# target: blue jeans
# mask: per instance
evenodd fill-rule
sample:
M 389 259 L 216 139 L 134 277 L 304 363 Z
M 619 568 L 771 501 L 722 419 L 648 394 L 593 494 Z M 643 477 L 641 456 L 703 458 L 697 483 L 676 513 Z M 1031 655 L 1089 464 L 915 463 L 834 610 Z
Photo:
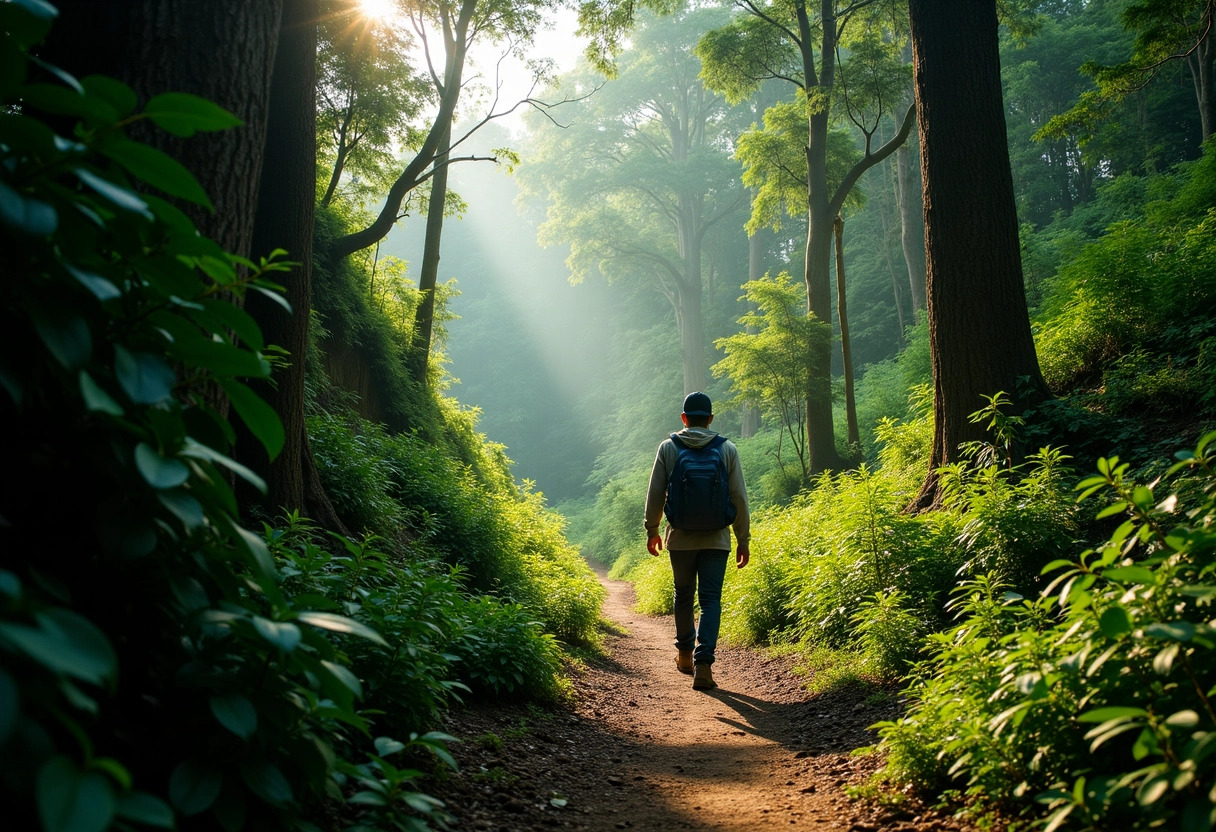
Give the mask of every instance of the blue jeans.
M 729 550 L 701 549 L 696 550 L 669 550 L 674 580 L 674 613 L 676 628 L 676 648 L 682 650 L 694 649 L 694 662 L 712 665 L 721 622 L 721 596 Z M 694 627 L 694 592 L 699 598 L 701 612 L 699 627 Z

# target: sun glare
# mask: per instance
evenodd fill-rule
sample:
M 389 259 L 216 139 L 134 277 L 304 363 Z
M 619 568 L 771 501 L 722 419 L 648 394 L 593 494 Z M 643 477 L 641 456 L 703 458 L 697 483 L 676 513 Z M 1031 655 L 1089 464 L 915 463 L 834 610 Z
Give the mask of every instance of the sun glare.
M 396 12 L 396 5 L 395 0 L 359 0 L 359 4 L 362 14 L 371 19 L 382 22 L 388 20 L 394 16 Z

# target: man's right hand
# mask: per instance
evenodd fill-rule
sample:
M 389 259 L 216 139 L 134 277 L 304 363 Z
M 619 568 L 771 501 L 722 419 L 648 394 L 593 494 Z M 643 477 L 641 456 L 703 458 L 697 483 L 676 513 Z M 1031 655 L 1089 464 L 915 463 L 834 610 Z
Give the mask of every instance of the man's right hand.
M 647 543 L 648 552 L 653 556 L 658 557 L 663 547 L 662 539 L 660 535 L 656 534 L 649 537 Z

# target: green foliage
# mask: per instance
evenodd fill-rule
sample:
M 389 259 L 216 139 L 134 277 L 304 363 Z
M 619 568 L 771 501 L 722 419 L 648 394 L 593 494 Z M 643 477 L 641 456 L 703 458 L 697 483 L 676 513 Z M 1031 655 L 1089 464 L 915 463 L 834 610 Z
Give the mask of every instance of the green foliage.
M 763 413 L 776 421 L 798 461 L 796 476 L 800 485 L 806 482 L 809 472 L 804 425 L 808 391 L 812 389 L 812 357 L 824 348 L 830 338 L 830 327 L 805 311 L 805 291 L 801 285 L 795 284 L 786 271 L 774 278 L 768 277 L 744 284 L 745 298 L 753 309 L 738 320 L 746 330 L 714 342 L 726 355 L 711 369 L 716 377 L 729 376 L 737 401 L 760 407 Z M 779 448 L 777 462 L 785 472 Z
M 1158 416 L 1184 416 L 1208 406 L 1210 338 L 1216 334 L 1212 321 L 1216 303 L 1216 245 L 1213 241 L 1216 222 L 1210 203 L 1216 190 L 1216 156 L 1209 147 L 1202 159 L 1170 173 L 1135 183 L 1118 180 L 1100 191 L 1098 217 L 1126 216 L 1098 239 L 1081 247 L 1067 230 L 1051 240 L 1068 260 L 1048 282 L 1040 314 L 1037 344 L 1044 376 L 1055 390 L 1102 387 L 1102 408 L 1117 415 L 1149 413 Z M 1084 217 L 1075 224 L 1087 230 Z
M 1054 561 L 1043 570 L 1055 577 L 1039 597 L 1028 601 L 983 576 L 962 586 L 955 602 L 960 624 L 931 640 L 933 655 L 921 666 L 910 690 L 916 700 L 907 717 L 880 727 L 888 754 L 887 777 L 933 791 L 955 784 L 986 804 L 1048 821 L 1048 828 L 1208 828 L 1216 814 L 1216 803 L 1209 791 L 1213 776 L 1211 748 L 1216 719 L 1211 700 L 1216 667 L 1210 609 L 1216 536 L 1216 477 L 1211 456 L 1216 434 L 1208 434 L 1157 483 L 1142 486 L 1128 477 L 1128 466 L 1116 458 L 1099 460 L 1098 474 L 1078 484 L 1082 500 L 1103 491 L 1112 499 L 1097 517 L 1123 519 L 1104 543 L 1081 553 L 1079 559 Z
M 340 762 L 361 758 L 388 738 L 373 743 L 369 715 L 359 709 L 365 687 L 344 648 L 388 647 L 383 636 L 323 594 L 293 592 L 263 538 L 239 526 L 231 476 L 261 487 L 257 476 L 230 457 L 233 431 L 216 407 L 222 388 L 236 415 L 272 457 L 284 438 L 276 416 L 244 383 L 270 376 L 260 331 L 235 301 L 252 290 L 282 301 L 269 277 L 290 267 L 279 259 L 254 264 L 223 251 L 155 191 L 206 206 L 207 199 L 191 176 L 169 157 L 125 137 L 126 127 L 142 121 L 179 135 L 231 127 L 237 120 L 206 101 L 182 94 L 156 95 L 140 110 L 135 93 L 115 80 L 92 76 L 79 81 L 55 70 L 52 83 L 26 84 L 27 51 L 48 31 L 53 8 L 26 0 L 0 6 L 5 113 L 0 120 L 0 242 L 16 275 L 0 313 L 6 333 L 26 350 L 2 357 L 0 407 L 6 435 L 21 438 L 8 452 L 6 473 L 21 489 L 4 491 L 0 508 L 6 567 L 0 574 L 0 780 L 10 826 L 47 829 L 170 828 L 181 822 L 222 829 L 306 827 L 305 815 L 321 800 L 342 800 Z M 385 823 L 424 811 L 407 805 L 375 813 Z M 441 735 L 417 740 L 445 760 Z M 411 778 L 398 771 L 389 777 L 398 787 Z
M 445 432 L 482 466 L 481 471 L 443 448 L 411 434 L 389 434 L 382 427 L 351 416 L 346 419 L 324 414 L 309 417 L 309 432 L 319 472 L 338 509 L 352 523 L 356 517 L 368 521 L 362 527 L 394 543 L 395 548 L 424 553 L 460 569 L 463 579 L 475 592 L 488 592 L 525 606 L 530 620 L 540 621 L 546 632 L 572 644 L 592 644 L 604 592 L 576 551 L 565 539 L 563 519 L 544 505 L 543 495 L 512 484 L 508 464 L 500 449 L 464 432 L 474 426 L 466 413 L 453 409 L 446 414 L 455 429 Z M 552 674 L 546 672 L 528 683 L 546 684 Z M 533 661 L 527 669 L 541 668 Z
M 795 101 L 778 103 L 763 113 L 764 128 L 755 127 L 739 136 L 736 155 L 744 168 L 742 178 L 744 184 L 753 189 L 752 214 L 746 226 L 750 234 L 761 228 L 782 229 L 783 216 L 796 217 L 806 215 L 806 187 L 807 176 L 806 147 L 809 140 L 808 106 L 804 95 L 800 91 Z M 847 130 L 832 130 L 827 135 L 827 178 L 832 183 L 840 182 L 861 156 Z M 851 194 L 850 207 L 859 207 L 862 197 L 859 191 Z

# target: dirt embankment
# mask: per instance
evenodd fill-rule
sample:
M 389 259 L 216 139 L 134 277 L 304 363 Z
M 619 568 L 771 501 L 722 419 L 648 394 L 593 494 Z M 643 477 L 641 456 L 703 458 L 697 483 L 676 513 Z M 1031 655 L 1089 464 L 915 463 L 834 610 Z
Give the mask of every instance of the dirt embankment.
M 632 586 L 600 577 L 610 592 L 604 615 L 620 629 L 607 637 L 608 659 L 575 679 L 576 700 L 572 709 L 480 708 L 456 712 L 449 730 L 466 739 L 454 748 L 462 770 L 433 789 L 446 801 L 455 829 L 506 832 L 560 828 L 586 830 L 752 830 L 785 829 L 927 832 L 967 829 L 956 821 L 916 810 L 883 808 L 848 799 L 842 787 L 864 782 L 877 764 L 872 756 L 851 756 L 852 750 L 875 742 L 866 726 L 895 715 L 895 706 L 838 696 L 810 696 L 785 661 L 742 649 L 720 649 L 713 669 L 720 688 L 707 692 L 693 691 L 690 677 L 676 672 L 671 619 L 634 614 Z

